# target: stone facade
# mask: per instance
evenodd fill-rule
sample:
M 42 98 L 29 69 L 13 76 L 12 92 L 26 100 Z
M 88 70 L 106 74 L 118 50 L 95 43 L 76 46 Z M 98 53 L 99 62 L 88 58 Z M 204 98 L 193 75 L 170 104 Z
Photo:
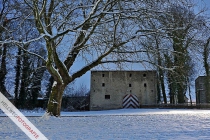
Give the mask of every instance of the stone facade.
M 206 78 L 208 77 L 204 76 L 199 76 L 195 81 L 196 98 L 196 104 L 209 103 L 208 101 L 207 103 L 207 94 L 208 94 L 210 93 L 206 93 L 206 86 L 205 82 L 206 84 Z
M 99 110 L 114 109 L 118 109 L 123 108 L 123 98 L 128 94 L 136 95 L 138 98 L 140 106 L 141 105 L 153 105 L 157 103 L 157 84 L 156 71 L 91 71 L 91 82 L 90 103 L 90 110 Z

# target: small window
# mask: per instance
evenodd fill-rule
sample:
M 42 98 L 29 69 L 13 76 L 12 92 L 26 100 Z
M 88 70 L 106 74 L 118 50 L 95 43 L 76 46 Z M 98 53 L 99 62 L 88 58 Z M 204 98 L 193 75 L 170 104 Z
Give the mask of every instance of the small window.
M 95 90 L 94 91 L 95 93 Z
M 132 87 L 131 83 L 130 85 L 129 83 L 129 87 Z
M 106 76 L 104 75 L 106 74 L 102 74 L 102 77 Z
M 146 74 L 143 74 L 143 77 L 146 77 Z
M 144 83 L 144 87 L 147 87 L 147 85 L 148 84 Z
M 105 83 L 102 83 L 102 87 L 105 87 Z
M 150 91 L 153 92 L 153 90 Z
M 129 77 L 132 77 L 132 74 L 130 73 Z
M 133 90 L 130 90 L 130 94 L 132 91 Z
M 110 95 L 105 95 L 105 99 L 110 99 Z

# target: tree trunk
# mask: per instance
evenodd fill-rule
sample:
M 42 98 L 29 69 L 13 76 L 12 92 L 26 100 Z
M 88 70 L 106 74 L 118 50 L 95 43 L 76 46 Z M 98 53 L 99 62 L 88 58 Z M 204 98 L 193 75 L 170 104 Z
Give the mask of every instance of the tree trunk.
M 59 115 L 60 117 L 61 105 L 62 101 L 62 97 L 65 87 L 65 85 L 61 83 L 57 83 L 55 80 L 54 82 L 50 96 L 47 107 L 47 111 L 46 111 L 49 115 L 58 117 Z
M 50 96 L 51 90 L 52 92 L 52 87 L 54 80 L 53 76 L 50 76 L 49 80 L 49 84 L 48 82 L 46 92 L 46 97 L 49 98 Z
M 181 90 L 178 94 L 178 103 L 182 104 L 183 102 L 184 104 L 184 95 L 182 91 Z
M 174 96 L 175 92 L 174 86 L 173 73 L 172 71 L 168 71 L 167 74 L 168 86 L 170 98 L 170 104 L 175 104 Z M 167 62 L 165 62 L 167 67 L 170 68 L 173 66 L 173 63 L 170 57 L 166 54 L 164 56 L 166 61 Z M 164 82 L 163 83 L 164 85 Z
M 165 89 L 164 80 L 161 76 L 161 85 L 162 93 L 165 105 L 166 103 L 167 105 L 167 99 Z
M 206 96 L 206 103 L 210 103 L 210 85 L 209 87 L 210 80 L 210 76 L 207 75 L 205 79 L 204 85 L 205 83 L 206 94 L 205 92 Z
M 175 94 L 174 83 L 171 81 L 174 81 L 170 79 L 168 80 L 169 82 L 169 86 L 168 84 L 169 90 L 170 100 L 170 104 L 175 104 Z
M 0 90 L 6 97 L 10 97 L 10 96 L 7 91 L 5 85 L 5 80 L 7 72 L 6 65 L 6 60 L 7 50 L 7 46 L 4 45 L 3 49 L 3 53 L 1 58 L 2 60 L 1 59 L 0 74 Z
M 157 102 L 160 103 L 161 101 L 161 93 L 160 86 L 159 77 L 158 75 L 157 86 L 157 98 L 158 96 Z
M 190 86 L 189 84 L 188 91 L 189 89 L 189 93 L 190 103 L 192 107 L 192 103 L 191 90 Z
M 25 52 L 24 52 L 22 60 L 23 61 L 22 64 L 21 82 L 20 85 L 19 100 L 19 103 L 18 104 L 20 108 L 25 108 L 29 106 L 26 105 L 27 97 L 27 89 L 30 83 L 29 80 L 30 67 L 29 58 L 28 54 Z
M 160 82 L 160 86 L 162 93 L 164 101 L 164 104 L 167 104 L 167 99 L 165 90 L 164 75 L 163 70 L 160 68 L 158 68 L 159 77 L 158 77 Z M 156 37 L 156 45 L 158 60 L 158 66 L 162 66 L 161 55 L 160 57 L 159 47 L 159 43 Z
M 164 80 L 163 73 L 161 71 L 163 70 L 159 70 L 160 77 L 159 75 L 158 78 L 158 101 L 160 101 L 161 94 L 161 90 L 162 92 L 164 104 L 167 104 L 167 99 L 165 89 Z
M 15 82 L 15 91 L 14 89 L 15 97 L 15 106 L 18 107 L 19 106 L 18 103 L 19 94 L 20 80 L 21 66 L 21 48 L 18 48 L 18 54 L 16 62 L 15 71 L 16 71 Z

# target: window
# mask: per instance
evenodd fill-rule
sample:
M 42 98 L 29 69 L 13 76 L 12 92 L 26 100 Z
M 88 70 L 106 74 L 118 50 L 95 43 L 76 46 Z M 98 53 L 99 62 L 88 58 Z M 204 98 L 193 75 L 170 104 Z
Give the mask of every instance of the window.
M 132 77 L 132 74 L 130 73 L 129 77 Z
M 131 87 L 131 84 L 129 84 L 129 87 Z
M 130 90 L 130 94 L 132 91 L 133 90 Z
M 105 83 L 102 83 L 102 87 L 105 87 Z
M 146 74 L 143 74 L 143 77 L 146 77 Z
M 105 99 L 110 99 L 110 95 L 105 95 Z
M 102 77 L 106 76 L 104 75 L 106 74 L 102 74 Z
M 148 84 L 144 83 L 144 87 L 147 87 L 147 85 Z

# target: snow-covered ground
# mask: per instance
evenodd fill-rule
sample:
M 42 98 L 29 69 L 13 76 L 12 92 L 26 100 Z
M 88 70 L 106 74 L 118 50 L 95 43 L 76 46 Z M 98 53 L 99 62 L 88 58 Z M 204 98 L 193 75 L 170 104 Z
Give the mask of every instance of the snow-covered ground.
M 210 110 L 196 110 L 164 109 L 121 109 L 119 110 L 98 111 L 76 112 L 62 112 L 62 117 L 58 118 L 52 117 L 40 117 L 43 115 L 43 111 L 22 111 L 24 115 L 29 116 L 27 117 L 49 140 L 210 140 Z M 0 140 L 25 140 L 29 139 L 11 120 L 2 113 L 0 113 Z

